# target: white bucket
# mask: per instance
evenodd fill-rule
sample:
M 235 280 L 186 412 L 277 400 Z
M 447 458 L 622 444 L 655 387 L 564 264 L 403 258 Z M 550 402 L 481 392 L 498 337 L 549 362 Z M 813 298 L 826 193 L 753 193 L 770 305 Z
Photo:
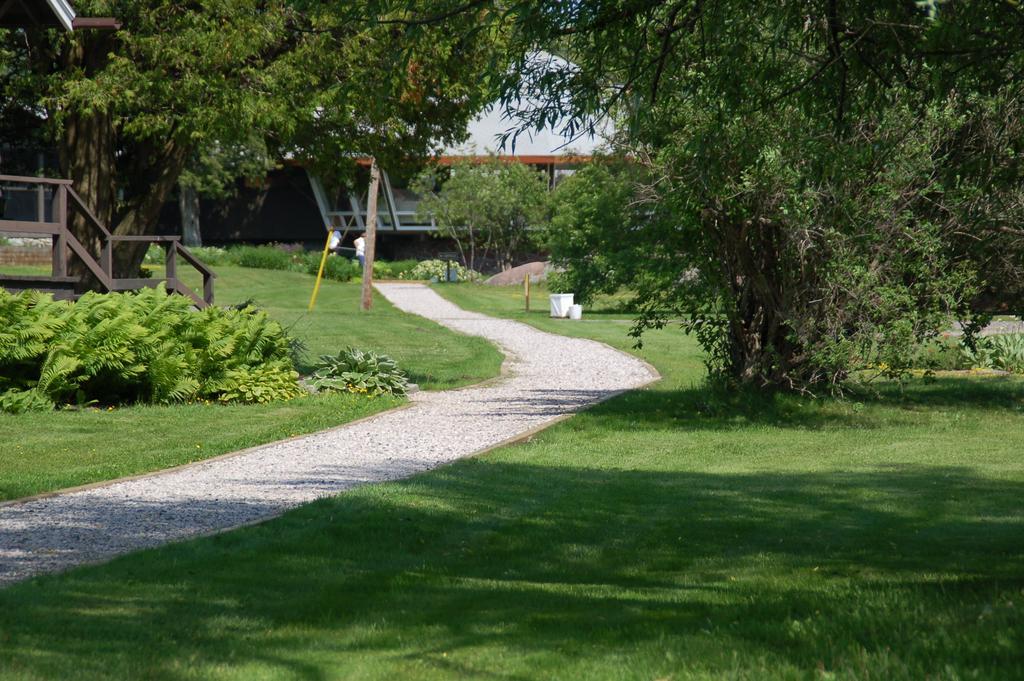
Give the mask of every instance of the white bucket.
M 582 305 L 574 304 L 569 307 L 568 312 L 568 318 L 572 320 L 580 320 L 582 317 Z
M 569 309 L 573 304 L 574 294 L 570 293 L 566 294 L 552 294 L 549 296 L 550 306 L 550 316 L 554 318 L 563 318 L 567 317 L 569 313 Z

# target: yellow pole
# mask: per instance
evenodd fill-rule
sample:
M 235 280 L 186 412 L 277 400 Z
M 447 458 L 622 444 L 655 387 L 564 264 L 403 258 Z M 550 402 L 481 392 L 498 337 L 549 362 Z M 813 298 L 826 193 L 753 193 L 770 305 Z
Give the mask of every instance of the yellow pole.
M 313 310 L 322 278 L 325 265 L 328 254 L 333 230 L 328 227 L 327 236 L 314 287 L 307 311 L 311 311 Z
M 525 311 L 528 312 L 530 311 L 530 275 L 527 273 L 524 277 L 525 303 Z

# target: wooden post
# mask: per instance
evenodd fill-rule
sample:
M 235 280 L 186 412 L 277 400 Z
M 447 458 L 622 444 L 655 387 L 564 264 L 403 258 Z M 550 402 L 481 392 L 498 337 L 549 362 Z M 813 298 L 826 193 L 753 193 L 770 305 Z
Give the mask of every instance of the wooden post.
M 52 274 L 56 277 L 67 277 L 67 238 L 68 222 L 67 199 L 67 185 L 60 185 L 56 192 L 56 204 L 54 208 L 55 220 L 59 226 L 59 234 L 52 236 Z
M 168 294 L 173 293 L 177 288 L 177 242 L 170 242 L 165 245 L 165 284 Z
M 530 276 L 528 273 L 524 275 L 525 307 L 525 311 L 528 312 L 530 311 Z
M 373 261 L 374 263 L 377 219 L 377 198 L 380 180 L 380 171 L 374 157 L 371 163 L 370 185 L 367 206 L 367 211 L 364 265 L 362 275 L 362 296 L 361 309 L 368 312 L 371 308 L 372 301 Z

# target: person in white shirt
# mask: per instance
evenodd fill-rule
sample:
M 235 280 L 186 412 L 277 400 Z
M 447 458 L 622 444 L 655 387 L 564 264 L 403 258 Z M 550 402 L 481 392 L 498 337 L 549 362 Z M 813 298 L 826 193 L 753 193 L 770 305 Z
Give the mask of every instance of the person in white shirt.
M 362 269 L 365 265 L 365 231 L 357 237 L 354 242 L 354 246 L 356 250 L 356 257 L 358 260 Z

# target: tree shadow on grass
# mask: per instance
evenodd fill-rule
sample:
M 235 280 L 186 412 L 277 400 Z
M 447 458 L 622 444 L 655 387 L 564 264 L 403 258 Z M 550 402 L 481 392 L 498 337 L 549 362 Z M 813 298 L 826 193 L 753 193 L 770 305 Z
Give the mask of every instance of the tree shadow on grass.
M 657 389 L 633 392 L 593 408 L 590 413 L 607 421 L 612 428 L 616 418 L 633 427 L 674 428 L 689 430 L 733 430 L 754 425 L 815 430 L 845 428 L 870 429 L 920 423 L 922 413 L 933 410 L 953 410 L 966 413 L 987 413 L 1000 412 L 1024 416 L 1024 380 L 1017 377 L 953 378 L 914 380 L 903 386 L 888 383 L 841 398 L 821 397 L 814 399 L 797 395 L 749 390 L 729 392 L 704 386 L 678 390 Z
M 308 679 L 412 676 L 520 679 L 562 676 L 649 678 L 694 670 L 741 677 L 810 676 L 820 669 L 880 678 L 1015 677 L 1024 672 L 1019 643 L 1024 582 L 1024 482 L 986 478 L 964 467 L 915 466 L 865 472 L 723 474 L 608 470 L 542 466 L 477 458 L 394 484 L 370 487 L 313 504 L 256 527 L 125 557 L 104 565 L 21 584 L 0 593 L 0 676 L 181 679 L 226 674 Z

